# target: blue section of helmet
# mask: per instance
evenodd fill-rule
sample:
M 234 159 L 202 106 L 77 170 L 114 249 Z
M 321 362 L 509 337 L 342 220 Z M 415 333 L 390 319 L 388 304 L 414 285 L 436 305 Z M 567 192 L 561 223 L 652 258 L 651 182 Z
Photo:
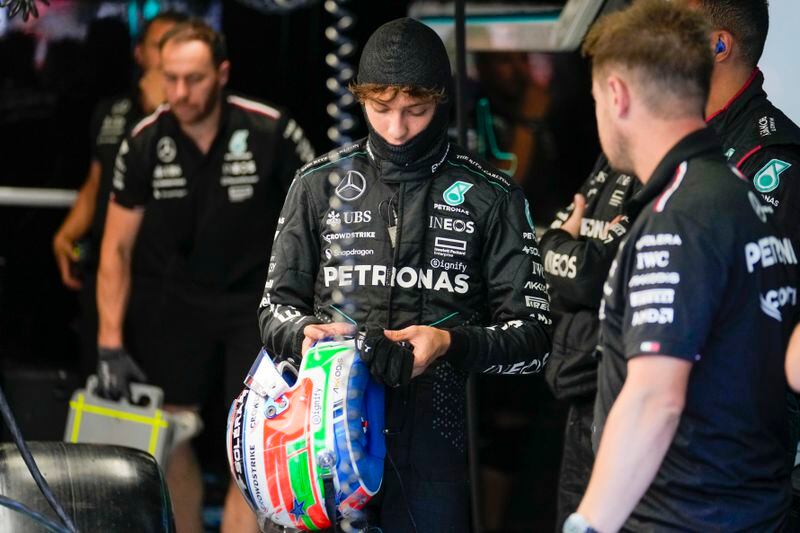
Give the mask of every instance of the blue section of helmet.
M 348 380 L 347 395 L 342 418 L 334 417 L 334 431 L 336 447 L 336 473 L 339 491 L 347 498 L 362 485 L 370 494 L 375 492 L 380 488 L 386 451 L 384 432 L 384 388 L 372 380 L 368 369 L 356 353 Z

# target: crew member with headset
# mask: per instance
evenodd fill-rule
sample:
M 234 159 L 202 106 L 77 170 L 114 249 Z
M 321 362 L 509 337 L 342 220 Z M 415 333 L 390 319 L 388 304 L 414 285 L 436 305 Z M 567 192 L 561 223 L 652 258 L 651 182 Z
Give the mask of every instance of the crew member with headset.
M 643 206 L 611 266 L 600 311 L 600 352 L 594 438 L 597 454 L 588 488 L 578 509 L 563 526 L 566 532 L 629 531 L 785 531 L 791 499 L 788 424 L 785 406 L 784 354 L 792 325 L 797 322 L 797 255 L 791 240 L 778 232 L 773 210 L 725 160 L 717 137 L 705 124 L 703 114 L 714 64 L 703 16 L 680 3 L 641 0 L 630 7 L 602 18 L 588 33 L 583 49 L 592 60 L 593 86 L 601 144 L 613 167 L 639 177 L 644 187 L 634 200 Z

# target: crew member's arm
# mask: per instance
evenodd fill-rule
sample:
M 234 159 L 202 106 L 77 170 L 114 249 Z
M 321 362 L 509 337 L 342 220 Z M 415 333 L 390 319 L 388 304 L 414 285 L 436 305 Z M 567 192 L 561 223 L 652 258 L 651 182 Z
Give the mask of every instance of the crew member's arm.
M 785 363 L 785 367 L 788 383 L 795 392 L 800 392 L 800 323 L 795 328 L 790 340 L 787 350 Z
M 99 318 L 98 337 L 98 346 L 106 348 L 120 348 L 122 344 L 122 328 L 130 290 L 131 264 L 133 249 L 144 212 L 144 207 L 151 194 L 149 178 L 143 170 L 142 160 L 144 155 L 133 139 L 129 138 L 122 142 L 115 162 L 111 198 L 109 202 L 103 239 L 101 246 L 97 286 L 97 302 Z
M 297 176 L 290 188 L 279 219 L 271 253 L 264 293 L 258 309 L 259 323 L 263 345 L 274 355 L 283 358 L 291 358 L 294 363 L 299 363 L 304 347 L 306 326 L 323 323 L 313 313 L 314 288 L 319 262 L 319 235 L 311 198 L 302 177 Z
M 486 325 L 467 325 L 449 328 L 449 345 L 443 357 L 457 367 L 469 371 L 512 374 L 536 373 L 542 371 L 551 347 L 551 320 L 549 310 L 549 299 L 546 288 L 541 260 L 532 225 L 528 221 L 526 200 L 520 189 L 514 189 L 499 199 L 489 215 L 486 231 L 487 238 L 482 251 L 484 280 L 487 288 L 486 293 L 491 323 Z
M 573 210 L 559 228 L 550 229 L 542 237 L 540 246 L 544 257 L 546 277 L 551 289 L 565 305 L 578 309 L 596 308 L 602 296 L 602 288 L 607 276 L 608 271 L 621 242 L 629 227 L 628 217 L 619 216 L 612 221 L 608 230 L 608 236 L 604 241 L 580 238 L 580 226 L 584 215 L 586 199 L 578 193 L 575 197 Z
M 578 511 L 598 531 L 605 533 L 618 531 L 652 482 L 676 432 L 685 400 L 688 381 L 692 366 L 691 362 L 670 356 L 648 355 L 634 358 L 628 362 L 628 373 L 625 383 L 608 416 L 589 484 Z
M 53 238 L 53 250 L 60 273 L 62 281 L 67 288 L 76 289 L 81 288 L 81 280 L 73 276 L 70 267 L 77 259 L 74 255 L 74 243 L 88 232 L 94 216 L 96 201 L 99 188 L 101 172 L 101 165 L 99 161 L 92 160 L 84 183 L 79 190 L 76 200 L 58 231 Z
M 796 243 L 800 243 L 800 147 L 787 145 L 770 146 L 758 152 L 744 163 L 740 169 L 748 179 L 755 190 L 761 193 L 762 202 L 773 207 L 774 215 L 772 219 L 783 233 L 792 238 Z
M 130 290 L 131 262 L 134 245 L 143 216 L 143 209 L 130 209 L 123 207 L 113 201 L 109 203 L 104 234 L 102 243 L 97 285 L 97 302 L 99 318 L 98 345 L 105 348 L 120 348 L 123 342 L 122 329 Z
M 544 259 L 547 280 L 553 293 L 558 294 L 560 303 L 575 309 L 596 309 L 602 295 L 602 286 L 606 279 L 609 267 L 629 226 L 628 219 L 620 216 L 614 219 L 609 227 L 605 241 L 580 238 L 581 224 L 587 199 L 591 197 L 591 191 L 603 185 L 599 180 L 602 173 L 606 179 L 617 178 L 621 176 L 612 171 L 605 156 L 601 153 L 589 178 L 583 183 L 576 196 L 581 196 L 571 206 L 558 212 L 551 228 L 542 237 L 540 245 Z M 625 177 L 632 180 L 636 178 Z

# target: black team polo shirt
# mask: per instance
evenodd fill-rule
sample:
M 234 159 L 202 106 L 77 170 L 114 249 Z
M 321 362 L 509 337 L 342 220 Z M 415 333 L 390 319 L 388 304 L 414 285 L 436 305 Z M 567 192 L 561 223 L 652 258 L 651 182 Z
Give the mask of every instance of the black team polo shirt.
M 780 531 L 784 526 L 791 497 L 787 456 L 790 452 L 785 395 L 784 357 L 787 340 L 797 319 L 796 252 L 772 222 L 772 206 L 763 204 L 745 180 L 727 165 L 717 140 L 709 130 L 703 129 L 686 136 L 663 159 L 637 199 L 644 205 L 611 267 L 601 310 L 600 358 L 594 440 L 597 447 L 608 414 L 626 379 L 628 359 L 660 354 L 690 361 L 693 365 L 689 379 L 686 402 L 676 433 L 654 480 L 624 527 L 632 531 Z

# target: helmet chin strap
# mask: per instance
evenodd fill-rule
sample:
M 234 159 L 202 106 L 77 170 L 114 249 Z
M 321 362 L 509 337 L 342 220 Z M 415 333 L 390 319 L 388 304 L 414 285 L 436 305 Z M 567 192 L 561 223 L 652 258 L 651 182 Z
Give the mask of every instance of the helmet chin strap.
M 267 398 L 276 399 L 283 395 L 290 390 L 290 386 L 283 377 L 281 371 L 273 362 L 263 347 L 256 360 L 252 366 L 245 380 L 245 385 L 262 397 Z

